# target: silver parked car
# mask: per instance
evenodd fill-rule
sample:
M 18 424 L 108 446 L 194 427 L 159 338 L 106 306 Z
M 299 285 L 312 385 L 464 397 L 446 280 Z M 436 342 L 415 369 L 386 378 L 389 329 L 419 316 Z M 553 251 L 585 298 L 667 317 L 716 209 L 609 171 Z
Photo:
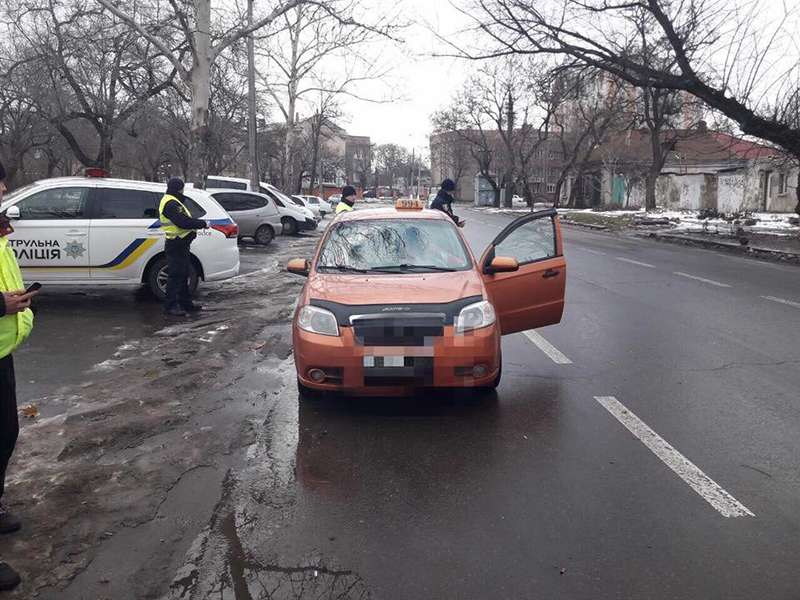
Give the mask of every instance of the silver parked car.
M 282 230 L 281 216 L 273 200 L 268 195 L 234 189 L 215 189 L 209 191 L 214 198 L 229 214 L 239 227 L 239 238 L 252 238 L 257 244 L 268 245 L 273 240 L 276 234 Z

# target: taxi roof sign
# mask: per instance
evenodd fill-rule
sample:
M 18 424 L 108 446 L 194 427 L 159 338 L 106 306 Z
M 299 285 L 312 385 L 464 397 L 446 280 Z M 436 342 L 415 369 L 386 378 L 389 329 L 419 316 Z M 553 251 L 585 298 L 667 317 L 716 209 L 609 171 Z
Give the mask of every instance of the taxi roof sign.
M 401 198 L 396 201 L 395 206 L 396 210 L 422 210 L 425 208 L 423 200 L 408 198 Z

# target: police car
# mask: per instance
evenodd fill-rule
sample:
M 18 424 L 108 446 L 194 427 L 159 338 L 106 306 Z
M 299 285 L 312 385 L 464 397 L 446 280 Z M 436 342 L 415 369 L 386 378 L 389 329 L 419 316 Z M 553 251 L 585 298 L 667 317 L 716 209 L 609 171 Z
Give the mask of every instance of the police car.
M 15 231 L 8 238 L 17 257 L 25 280 L 50 285 L 147 285 L 157 298 L 163 299 L 166 285 L 165 237 L 159 221 L 158 206 L 166 188 L 163 184 L 95 177 L 71 177 L 43 180 L 21 188 L 6 196 L 0 209 L 10 218 Z M 207 192 L 187 186 L 185 204 L 195 218 L 206 220 L 211 227 L 198 232 L 192 248 L 191 290 L 196 289 L 199 280 L 218 281 L 235 276 L 239 272 L 238 227 L 226 212 Z

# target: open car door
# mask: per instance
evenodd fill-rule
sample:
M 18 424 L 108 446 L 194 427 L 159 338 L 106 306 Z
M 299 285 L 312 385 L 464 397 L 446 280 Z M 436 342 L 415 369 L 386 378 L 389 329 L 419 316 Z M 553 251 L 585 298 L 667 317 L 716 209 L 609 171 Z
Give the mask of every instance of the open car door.
M 566 262 L 564 258 L 560 226 L 556 209 L 550 209 L 526 215 L 509 224 L 495 239 L 485 252 L 480 263 L 483 279 L 497 314 L 498 321 L 503 335 L 559 323 L 563 315 L 566 277 Z

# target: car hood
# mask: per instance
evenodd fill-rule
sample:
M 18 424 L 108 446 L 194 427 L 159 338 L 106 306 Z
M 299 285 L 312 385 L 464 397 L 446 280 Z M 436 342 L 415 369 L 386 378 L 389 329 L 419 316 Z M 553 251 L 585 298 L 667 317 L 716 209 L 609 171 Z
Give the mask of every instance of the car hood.
M 475 270 L 447 273 L 431 273 L 398 275 L 376 274 L 328 274 L 316 273 L 311 276 L 306 287 L 306 300 L 322 300 L 349 305 L 402 304 L 416 303 L 423 304 L 446 303 L 453 302 L 463 298 L 485 295 L 482 280 Z

